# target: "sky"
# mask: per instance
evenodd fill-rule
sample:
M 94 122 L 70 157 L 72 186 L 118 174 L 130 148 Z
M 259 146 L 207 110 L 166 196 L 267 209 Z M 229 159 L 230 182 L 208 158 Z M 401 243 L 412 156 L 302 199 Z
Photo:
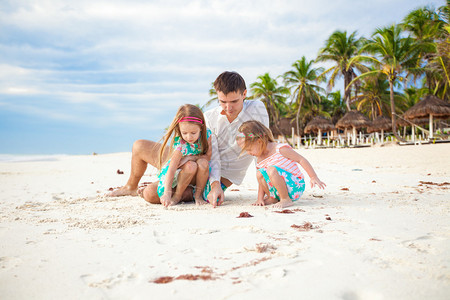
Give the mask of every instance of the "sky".
M 201 1 L 173 0 L 152 1 L 128 0 L 0 0 L 0 154 L 78 154 L 129 152 L 136 139 L 159 140 L 170 123 L 178 107 L 185 103 L 204 105 L 209 99 L 209 90 L 216 77 L 225 70 L 238 71 L 244 78 L 248 86 L 257 80 L 257 76 L 268 73 L 274 78 L 289 70 L 294 62 L 304 56 L 308 59 L 314 59 L 327 38 L 336 30 L 357 31 L 360 36 L 370 37 L 375 29 L 401 22 L 404 16 L 413 9 L 427 5 L 438 7 L 445 4 L 445 0 L 374 0 L 370 1 L 348 0 L 259 0 Z

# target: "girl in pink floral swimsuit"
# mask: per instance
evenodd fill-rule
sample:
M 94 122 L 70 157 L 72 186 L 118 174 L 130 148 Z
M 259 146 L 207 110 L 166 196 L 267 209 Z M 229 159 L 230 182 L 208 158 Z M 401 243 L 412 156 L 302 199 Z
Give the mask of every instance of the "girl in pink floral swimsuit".
M 272 204 L 277 208 L 283 208 L 293 205 L 293 201 L 299 200 L 305 189 L 305 184 L 304 177 L 297 164 L 298 162 L 308 174 L 311 182 L 311 187 L 317 186 L 323 189 L 326 185 L 319 179 L 310 163 L 302 156 L 297 153 L 287 144 L 282 144 L 275 142 L 271 131 L 261 123 L 257 121 L 247 121 L 240 126 L 237 138 L 237 142 L 241 148 L 251 155 L 257 157 L 257 179 L 259 184 L 257 201 L 252 205 L 262 206 Z

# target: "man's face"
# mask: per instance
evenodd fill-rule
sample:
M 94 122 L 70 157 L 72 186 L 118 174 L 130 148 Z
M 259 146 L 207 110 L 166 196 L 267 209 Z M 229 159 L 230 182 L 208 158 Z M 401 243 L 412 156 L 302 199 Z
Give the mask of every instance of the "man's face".
M 225 114 L 230 122 L 232 122 L 238 115 L 242 110 L 243 108 L 243 102 L 246 96 L 246 89 L 243 93 L 235 92 L 231 92 L 225 95 L 223 92 L 218 91 L 217 94 L 219 101 L 219 103 L 222 109 L 224 114 Z

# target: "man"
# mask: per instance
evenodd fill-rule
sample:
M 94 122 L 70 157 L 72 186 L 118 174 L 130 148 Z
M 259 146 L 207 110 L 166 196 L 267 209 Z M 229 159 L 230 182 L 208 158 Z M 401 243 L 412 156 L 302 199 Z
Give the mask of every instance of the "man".
M 220 106 L 204 113 L 207 127 L 212 131 L 212 154 L 210 163 L 211 169 L 207 191 L 207 199 L 214 207 L 223 203 L 224 197 L 224 190 L 233 184 L 240 185 L 253 158 L 249 155 L 242 152 L 236 141 L 237 130 L 243 122 L 250 120 L 258 120 L 268 127 L 270 122 L 264 104 L 259 101 L 245 101 L 247 91 L 244 79 L 238 73 L 226 71 L 219 75 L 214 83 Z M 146 169 L 148 163 L 156 167 L 158 164 L 157 160 L 160 144 L 146 140 L 139 140 L 134 143 L 132 151 L 131 173 L 126 185 L 108 195 L 113 196 L 136 195 L 138 184 Z M 156 192 L 158 182 L 154 182 L 145 189 L 146 197 L 150 203 L 160 203 Z M 193 198 L 187 193 L 183 194 L 183 199 L 187 200 Z M 186 157 L 187 161 L 196 157 Z

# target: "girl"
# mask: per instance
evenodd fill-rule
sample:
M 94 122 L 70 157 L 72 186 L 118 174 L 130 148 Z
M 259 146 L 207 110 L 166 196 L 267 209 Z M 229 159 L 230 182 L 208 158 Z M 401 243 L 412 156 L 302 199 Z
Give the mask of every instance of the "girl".
M 312 188 L 316 185 L 323 189 L 326 185 L 317 176 L 313 168 L 307 160 L 296 152 L 287 144 L 282 144 L 275 142 L 271 131 L 261 123 L 257 121 L 247 121 L 240 126 L 237 138 L 237 142 L 242 149 L 251 155 L 256 157 L 257 179 L 259 184 L 257 201 L 252 205 L 262 206 L 272 204 L 277 208 L 283 208 L 293 205 L 293 201 L 298 200 L 304 192 L 305 186 L 304 176 L 298 167 L 297 162 L 309 174 Z
M 202 111 L 196 106 L 189 104 L 185 104 L 179 108 L 163 139 L 163 142 L 159 152 L 159 160 L 160 172 L 158 176 L 159 180 L 157 191 L 161 203 L 166 207 L 177 204 L 181 200 L 183 193 L 190 184 L 195 185 L 194 190 L 194 198 L 197 205 L 205 204 L 202 194 L 209 176 L 209 162 L 211 155 L 211 145 L 210 130 L 206 128 L 204 117 Z M 169 155 L 169 159 L 163 166 L 163 157 L 167 157 L 165 149 L 170 138 L 171 151 Z

